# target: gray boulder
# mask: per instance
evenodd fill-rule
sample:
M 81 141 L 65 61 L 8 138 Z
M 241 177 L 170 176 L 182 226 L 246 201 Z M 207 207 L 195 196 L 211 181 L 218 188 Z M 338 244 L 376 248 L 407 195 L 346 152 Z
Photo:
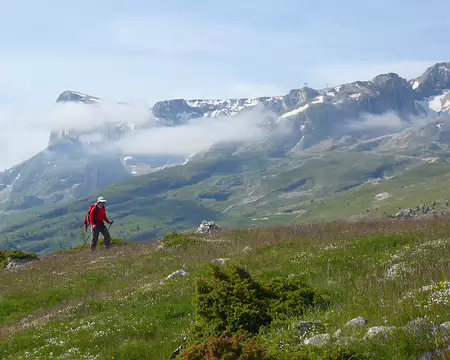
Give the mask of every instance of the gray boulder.
M 205 234 L 213 233 L 218 232 L 222 230 L 222 227 L 217 224 L 213 221 L 203 221 L 197 229 L 196 233 Z
M 358 328 L 362 327 L 368 324 L 368 320 L 360 316 L 349 321 L 345 324 L 346 327 L 357 328 Z
M 375 326 L 370 328 L 365 336 L 365 338 L 373 338 L 378 336 L 382 336 L 385 338 L 387 338 L 391 332 L 395 330 L 397 328 L 394 326 Z
M 304 343 L 306 345 L 320 347 L 324 347 L 330 345 L 331 345 L 331 338 L 330 334 L 318 334 L 320 335 L 316 335 L 310 338 L 305 340 Z

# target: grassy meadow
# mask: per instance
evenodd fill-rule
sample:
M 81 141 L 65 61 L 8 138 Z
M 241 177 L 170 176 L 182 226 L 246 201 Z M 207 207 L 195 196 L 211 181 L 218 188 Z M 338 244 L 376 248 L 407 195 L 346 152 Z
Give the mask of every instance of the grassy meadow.
M 57 253 L 15 269 L 0 271 L 0 359 L 168 359 L 175 349 L 184 345 L 178 359 L 422 359 L 448 359 L 450 342 L 450 245 L 450 218 L 442 217 L 423 220 L 343 222 L 224 231 L 213 235 L 174 234 L 157 243 L 130 243 L 107 250 L 100 248 L 93 253 L 86 249 Z M 350 327 L 345 324 L 359 315 L 369 321 L 359 327 Z M 305 332 L 298 325 L 303 321 L 318 321 L 317 326 Z M 322 303 L 309 301 L 314 295 L 327 300 Z M 319 333 L 319 344 L 308 344 Z M 238 277 L 225 274 L 237 268 Z M 276 290 L 268 297 L 269 286 Z M 249 332 L 247 324 L 255 324 Z

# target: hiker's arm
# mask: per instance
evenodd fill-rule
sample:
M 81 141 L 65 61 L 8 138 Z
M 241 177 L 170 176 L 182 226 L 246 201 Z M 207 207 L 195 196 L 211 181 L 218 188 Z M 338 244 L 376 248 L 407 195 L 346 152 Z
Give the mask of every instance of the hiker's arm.
M 90 223 L 92 224 L 92 227 L 95 227 L 94 218 L 95 209 L 94 209 L 90 212 L 89 217 L 90 219 Z
M 104 217 L 105 221 L 109 224 L 111 224 L 111 222 L 108 218 L 106 214 L 106 210 L 105 213 Z

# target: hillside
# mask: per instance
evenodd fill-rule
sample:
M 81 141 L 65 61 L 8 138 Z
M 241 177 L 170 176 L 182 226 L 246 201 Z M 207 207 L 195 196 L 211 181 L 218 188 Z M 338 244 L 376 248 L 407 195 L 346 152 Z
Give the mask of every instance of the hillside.
M 161 243 L 131 243 L 92 253 L 84 250 L 55 254 L 14 269 L 0 271 L 0 357 L 4 359 L 169 359 L 173 351 L 183 344 L 180 359 L 204 359 L 207 351 L 219 358 L 225 354 L 241 354 L 241 359 L 440 359 L 448 357 L 450 349 L 450 315 L 448 311 L 450 279 L 449 218 L 421 220 L 337 223 L 229 231 L 202 236 L 172 234 Z M 225 310 L 234 305 L 233 311 L 222 319 L 219 309 Z M 243 325 L 247 331 L 238 336 L 236 329 Z M 221 329 L 228 329 L 229 335 L 222 335 Z M 265 314 L 267 304 L 272 304 Z
M 93 195 L 93 199 L 99 195 L 109 198 L 108 213 L 115 223 L 111 230 L 113 235 L 131 240 L 151 240 L 176 230 L 194 229 L 203 220 L 215 220 L 226 226 L 248 226 L 264 224 L 282 224 L 323 219 L 324 210 L 328 208 L 327 219 L 342 217 L 343 213 L 335 210 L 336 204 L 342 197 L 349 196 L 360 187 L 365 188 L 371 187 L 372 182 L 396 182 L 389 177 L 407 172 L 427 162 L 427 159 L 346 151 L 342 153 L 334 152 L 315 153 L 278 158 L 248 153 L 235 155 L 226 153 L 176 167 L 168 168 L 156 173 L 138 177 L 114 185 Z M 11 214 L 4 217 L 0 246 L 41 253 L 50 253 L 58 249 L 67 249 L 80 243 L 85 229 L 80 230 L 87 207 L 94 200 L 90 198 L 67 205 L 44 207 L 25 213 Z M 351 206 L 351 215 L 358 215 L 363 208 Z

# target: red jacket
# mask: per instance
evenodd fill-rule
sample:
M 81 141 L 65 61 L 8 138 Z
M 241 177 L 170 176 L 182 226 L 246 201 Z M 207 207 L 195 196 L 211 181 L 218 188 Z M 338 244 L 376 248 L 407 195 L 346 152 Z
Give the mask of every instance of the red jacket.
M 111 221 L 107 218 L 106 211 L 105 207 L 101 208 L 97 207 L 94 207 L 90 213 L 90 222 L 93 226 L 93 227 L 97 226 L 101 226 L 103 225 L 103 221 L 105 221 L 109 224 L 111 224 Z

